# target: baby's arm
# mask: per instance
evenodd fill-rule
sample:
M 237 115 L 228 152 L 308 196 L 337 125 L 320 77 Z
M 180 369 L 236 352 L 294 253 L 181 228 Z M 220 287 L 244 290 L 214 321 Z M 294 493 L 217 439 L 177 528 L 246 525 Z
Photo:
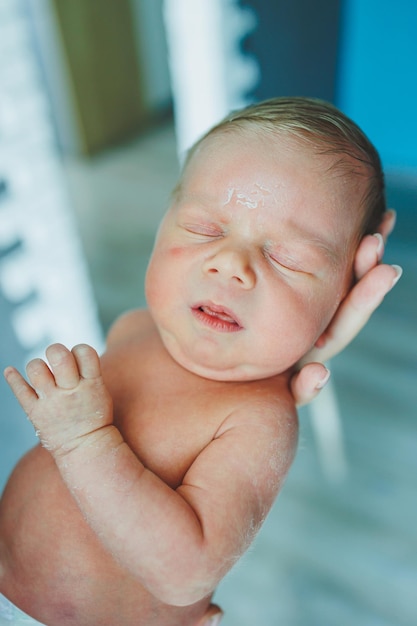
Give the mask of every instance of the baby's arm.
M 229 416 L 213 440 L 196 459 L 178 490 L 173 490 L 142 464 L 113 425 L 111 400 L 101 378 L 98 355 L 88 346 L 78 346 L 71 352 L 56 344 L 48 349 L 47 354 L 52 372 L 42 360 L 32 361 L 28 366 L 29 385 L 14 368 L 8 368 L 5 373 L 8 383 L 39 433 L 42 442 L 51 452 L 62 476 L 86 519 L 100 540 L 119 563 L 130 571 L 151 593 L 167 604 L 188 605 L 208 595 L 249 544 L 267 512 L 291 463 L 296 446 L 297 424 L 290 399 L 279 419 L 276 404 L 251 406 L 246 402 L 244 412 Z

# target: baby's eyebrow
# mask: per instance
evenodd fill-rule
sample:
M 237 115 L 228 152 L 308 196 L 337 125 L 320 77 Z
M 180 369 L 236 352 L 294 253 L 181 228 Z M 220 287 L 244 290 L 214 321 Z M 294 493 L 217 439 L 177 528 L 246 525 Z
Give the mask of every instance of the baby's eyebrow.
M 303 241 L 303 245 L 304 245 L 311 249 L 314 253 L 318 252 L 322 256 L 324 255 L 333 265 L 337 265 L 340 261 L 340 255 L 337 251 L 334 245 L 332 245 L 320 238 L 311 238 L 313 239 Z
M 181 196 L 177 206 L 180 212 L 189 212 L 197 216 L 203 217 L 207 219 L 213 219 L 213 217 L 221 221 L 225 221 L 224 215 L 221 211 L 222 207 L 216 197 L 211 197 L 207 195 L 201 195 L 188 194 Z
M 300 244 L 298 245 L 306 246 L 314 251 L 325 254 L 329 258 L 332 263 L 336 263 L 340 262 L 340 255 L 333 241 L 314 231 L 306 227 L 299 224 L 291 223 L 289 227 L 290 236 L 294 242 Z
M 208 211 L 214 203 L 219 201 L 218 195 L 205 192 L 204 194 L 200 192 L 199 194 L 182 191 L 180 198 L 185 205 L 192 205 L 195 203 L 197 203 L 199 207 L 206 208 Z
M 330 246 L 323 242 L 315 240 L 316 241 L 307 242 L 307 245 L 316 251 L 318 251 L 321 255 L 325 255 L 328 260 L 333 264 L 331 265 L 337 265 L 340 261 L 340 256 L 334 247 Z

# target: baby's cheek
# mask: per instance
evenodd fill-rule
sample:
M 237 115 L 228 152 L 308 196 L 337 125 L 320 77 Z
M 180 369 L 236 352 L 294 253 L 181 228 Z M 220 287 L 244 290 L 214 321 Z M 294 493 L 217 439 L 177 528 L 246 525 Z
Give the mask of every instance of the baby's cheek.
M 179 246 L 173 246 L 175 247 L 171 247 L 168 251 L 168 257 L 172 259 L 180 259 L 184 257 L 186 253 L 186 248 Z
M 325 298 L 316 312 L 316 317 L 318 332 L 318 337 L 325 330 L 334 316 L 338 308 L 343 297 L 340 289 L 334 288 L 334 292 L 330 294 Z
M 159 248 L 154 251 L 147 271 L 145 283 L 145 291 L 147 303 L 151 308 L 156 307 L 166 307 L 178 287 L 178 280 L 182 281 L 187 268 L 182 262 L 185 256 L 185 251 L 183 247 L 179 246 L 170 246 L 172 247 Z

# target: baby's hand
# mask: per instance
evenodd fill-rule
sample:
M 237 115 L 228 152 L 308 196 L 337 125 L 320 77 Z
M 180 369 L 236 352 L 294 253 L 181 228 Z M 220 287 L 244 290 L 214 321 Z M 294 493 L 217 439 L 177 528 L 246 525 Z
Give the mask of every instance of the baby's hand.
M 84 344 L 74 347 L 72 351 L 60 344 L 54 344 L 47 349 L 46 354 L 50 367 L 41 359 L 31 360 L 26 369 L 30 385 L 13 366 L 5 369 L 5 377 L 13 392 L 35 428 L 43 446 L 53 453 L 64 454 L 85 443 L 87 436 L 112 423 L 112 401 L 101 376 L 99 357 L 93 348 Z

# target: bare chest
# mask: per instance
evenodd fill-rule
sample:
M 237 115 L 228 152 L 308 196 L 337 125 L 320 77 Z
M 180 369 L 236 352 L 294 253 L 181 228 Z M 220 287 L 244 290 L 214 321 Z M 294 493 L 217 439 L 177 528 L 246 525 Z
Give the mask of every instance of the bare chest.
M 151 371 L 144 367 L 137 370 L 135 376 L 112 379 L 109 385 L 114 404 L 114 422 L 131 448 L 146 467 L 154 472 L 168 484 L 174 488 L 180 484 L 185 474 L 197 456 L 212 440 L 229 411 L 232 404 L 228 388 L 220 384 L 197 379 L 188 381 L 174 375 L 169 371 Z

